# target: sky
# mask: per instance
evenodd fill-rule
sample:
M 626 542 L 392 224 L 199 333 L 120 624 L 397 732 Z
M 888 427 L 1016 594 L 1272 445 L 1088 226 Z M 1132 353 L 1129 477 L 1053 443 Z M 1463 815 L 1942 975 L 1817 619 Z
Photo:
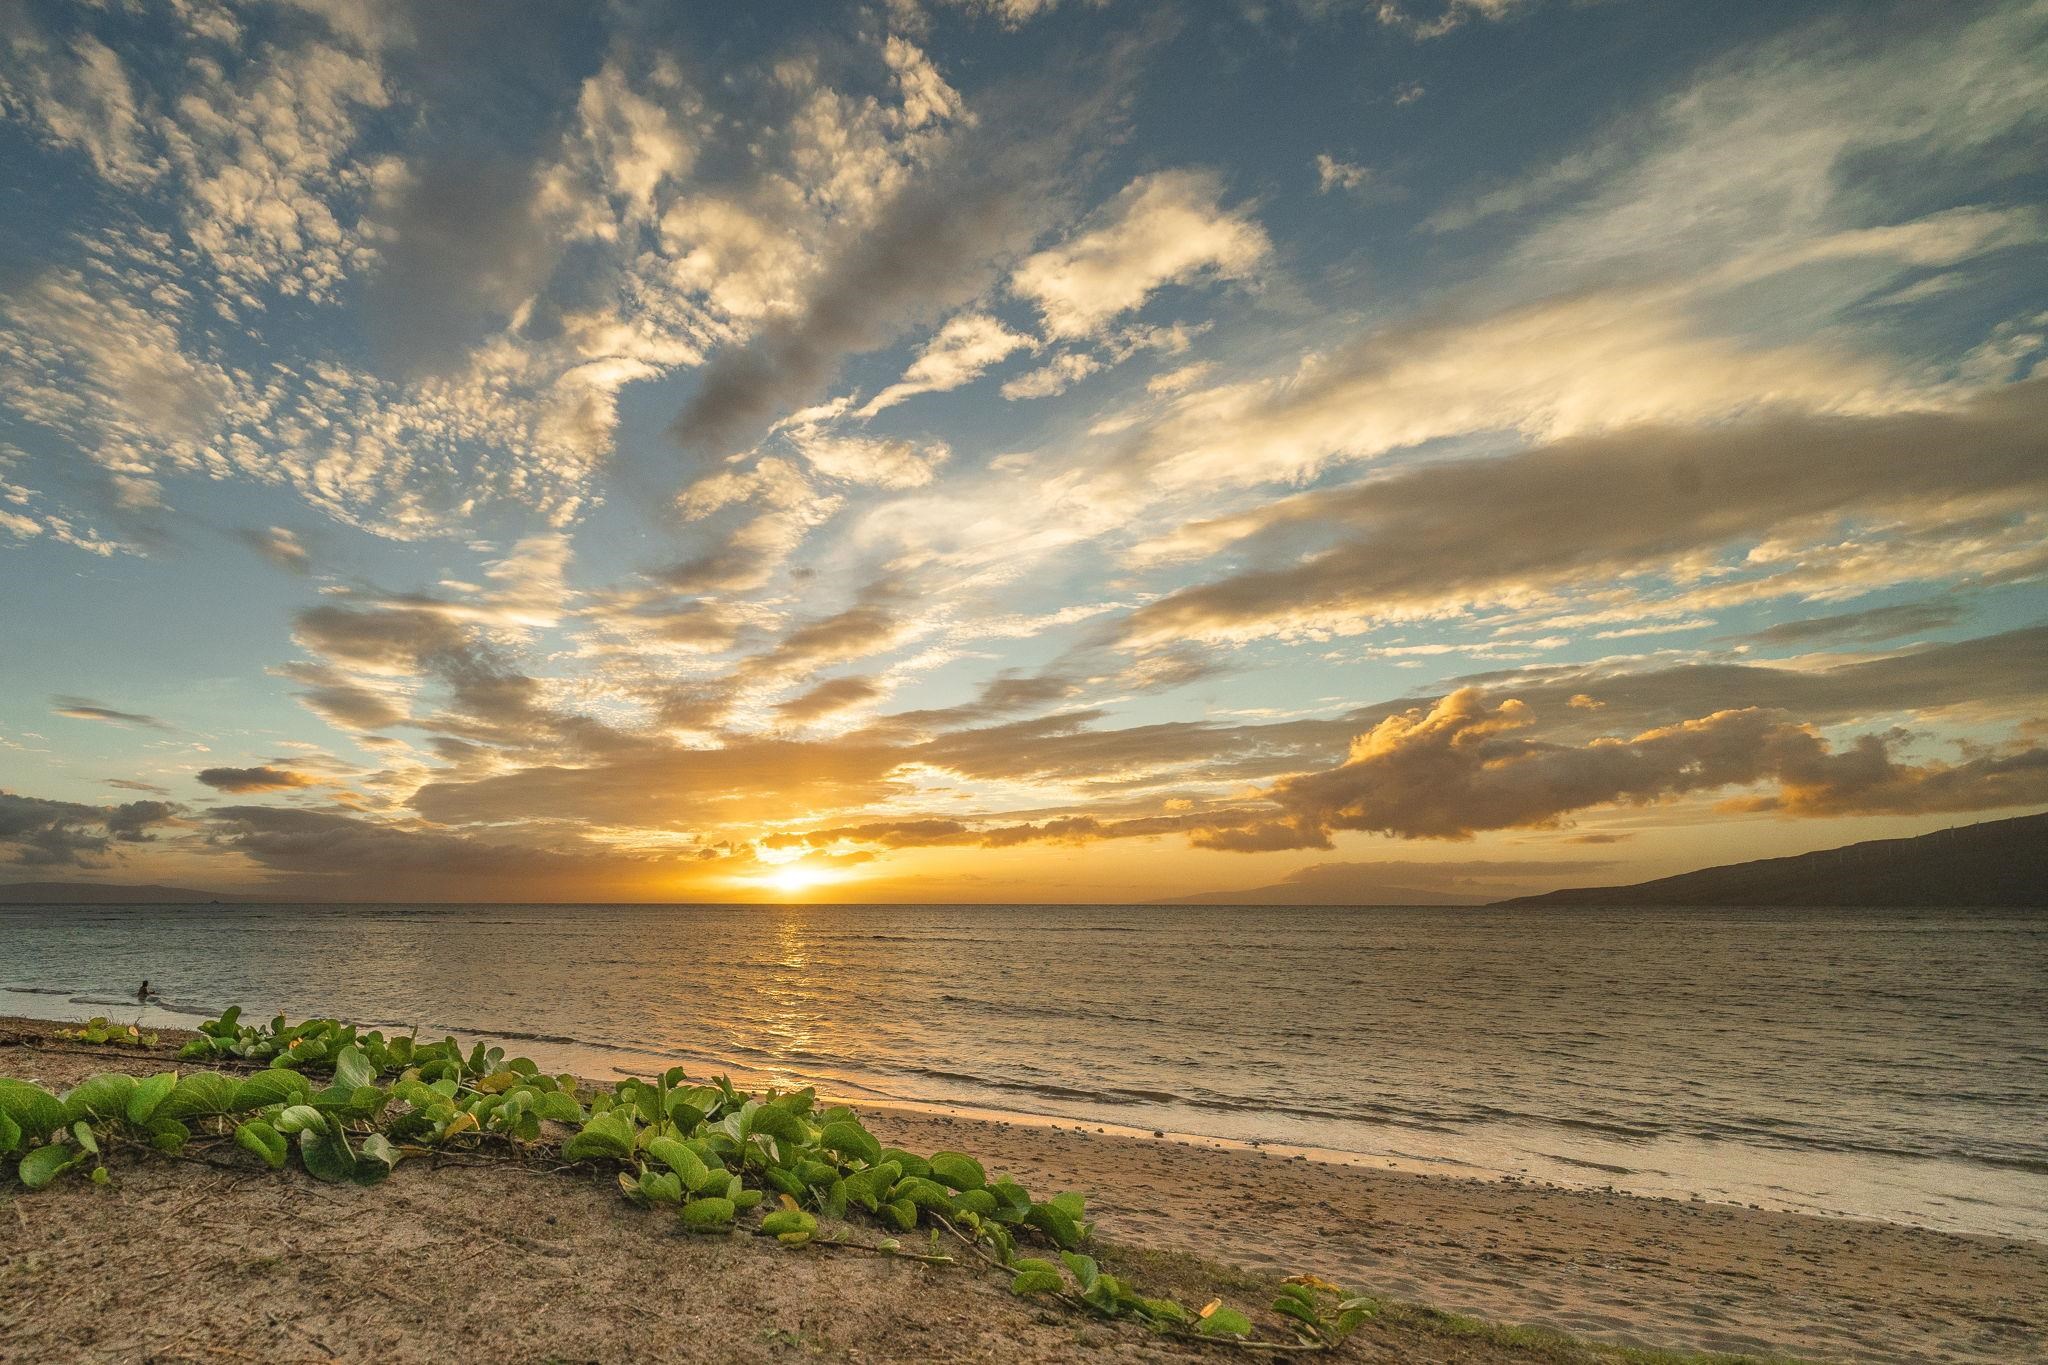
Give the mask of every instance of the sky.
M 148 881 L 290 897 L 388 900 L 1124 902 L 1173 898 L 1432 904 L 1619 881 L 2048 809 L 2048 3 L 1731 0 L 893 0 L 735 5 L 17 0 L 0 8 L 0 880 Z

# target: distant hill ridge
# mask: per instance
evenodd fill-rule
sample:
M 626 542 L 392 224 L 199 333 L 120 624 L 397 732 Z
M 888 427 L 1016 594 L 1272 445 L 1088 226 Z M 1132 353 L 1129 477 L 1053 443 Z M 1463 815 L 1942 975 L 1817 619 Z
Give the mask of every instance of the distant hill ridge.
M 257 897 L 153 884 L 118 884 L 56 881 L 0 883 L 0 904 L 192 904 L 249 902 Z
M 1632 885 L 1568 889 L 1496 902 L 1500 905 L 1715 907 L 1828 906 L 2048 907 L 2048 812 L 1944 830 L 1913 838 L 1865 842 L 1801 855 L 1718 866 Z

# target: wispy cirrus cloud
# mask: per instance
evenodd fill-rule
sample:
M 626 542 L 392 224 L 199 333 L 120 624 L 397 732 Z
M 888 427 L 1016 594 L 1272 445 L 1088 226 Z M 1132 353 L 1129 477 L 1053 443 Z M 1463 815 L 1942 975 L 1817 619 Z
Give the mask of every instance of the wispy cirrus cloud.
M 68 719 L 106 723 L 118 726 L 168 730 L 172 728 L 168 723 L 152 715 L 121 710 L 106 706 L 90 698 L 71 695 L 58 695 L 50 698 L 52 714 Z

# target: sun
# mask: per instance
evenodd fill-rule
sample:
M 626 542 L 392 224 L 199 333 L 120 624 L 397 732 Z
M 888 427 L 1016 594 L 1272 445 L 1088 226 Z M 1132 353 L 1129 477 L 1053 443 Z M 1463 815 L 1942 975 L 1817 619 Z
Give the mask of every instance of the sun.
M 793 864 L 775 869 L 761 879 L 764 884 L 785 895 L 796 895 L 830 880 L 828 875 L 816 869 Z

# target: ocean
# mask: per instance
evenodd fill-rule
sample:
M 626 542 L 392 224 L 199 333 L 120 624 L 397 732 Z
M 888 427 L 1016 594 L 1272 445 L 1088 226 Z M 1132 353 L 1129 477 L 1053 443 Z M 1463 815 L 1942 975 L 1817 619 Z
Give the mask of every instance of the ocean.
M 813 1084 L 833 1096 L 1310 1150 L 1331 1159 L 1895 1221 L 2048 1240 L 2048 914 L 2008 911 L 972 906 L 357 906 L 0 907 L 0 1013 L 135 1020 L 134 990 L 145 977 L 159 994 L 143 1025 L 189 1026 L 235 1002 L 252 1015 L 332 1015 L 395 1029 L 499 1039 L 551 1069 L 642 1074 L 673 1062 L 755 1084 Z

